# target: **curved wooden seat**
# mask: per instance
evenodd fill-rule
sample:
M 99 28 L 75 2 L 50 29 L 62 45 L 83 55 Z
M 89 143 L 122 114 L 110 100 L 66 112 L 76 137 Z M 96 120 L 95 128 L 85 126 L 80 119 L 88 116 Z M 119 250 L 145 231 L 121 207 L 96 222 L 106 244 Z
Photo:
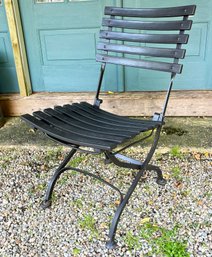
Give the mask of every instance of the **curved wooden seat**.
M 37 111 L 33 113 L 33 115 L 26 114 L 21 117 L 31 125 L 31 126 L 40 130 L 55 139 L 74 145 L 84 146 L 96 148 L 103 150 L 113 150 L 116 146 L 137 135 L 141 132 L 151 130 L 159 126 L 162 122 L 158 122 L 149 120 L 137 120 L 112 114 L 103 110 L 101 110 L 92 105 L 83 102 L 79 104 L 76 103 L 72 105 L 57 106 L 53 109 L 49 108 L 43 111 Z

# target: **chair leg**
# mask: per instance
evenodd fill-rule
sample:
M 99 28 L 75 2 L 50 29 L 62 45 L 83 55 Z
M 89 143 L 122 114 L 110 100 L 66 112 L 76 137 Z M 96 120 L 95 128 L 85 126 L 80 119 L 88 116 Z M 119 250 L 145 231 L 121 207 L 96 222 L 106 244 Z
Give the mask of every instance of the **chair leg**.
M 152 170 L 156 171 L 157 175 L 157 178 L 156 183 L 162 186 L 163 186 L 167 183 L 166 179 L 163 178 L 163 175 L 161 169 L 157 166 L 149 164 L 148 166 L 147 164 L 146 170 Z
M 142 176 L 144 176 L 144 172 L 145 168 L 144 168 L 138 172 L 126 195 L 123 200 L 118 207 L 116 211 L 110 227 L 109 234 L 109 240 L 106 244 L 106 248 L 110 249 L 114 249 L 116 245 L 115 238 L 115 236 L 118 224 L 122 213 L 131 196 L 135 189 L 138 183 Z
M 72 149 L 70 152 L 59 166 L 56 170 L 54 174 L 50 180 L 48 184 L 47 190 L 43 202 L 42 200 L 41 207 L 43 209 L 45 209 L 51 206 L 51 199 L 53 190 L 56 183 L 56 182 L 60 176 L 64 171 L 64 169 L 63 169 L 68 163 L 75 153 L 76 153 L 77 149 Z
M 158 180 L 156 181 L 160 182 L 161 179 L 163 179 L 162 175 L 162 171 L 157 167 L 152 165 L 148 165 L 154 153 L 159 139 L 161 128 L 162 127 L 158 127 L 156 131 L 152 146 L 151 147 L 149 152 L 145 160 L 141 165 L 138 172 L 122 202 L 121 202 L 116 211 L 110 227 L 109 234 L 109 240 L 106 244 L 107 249 L 112 249 L 116 246 L 115 237 L 116 232 L 119 220 L 124 209 L 129 200 L 137 185 L 139 181 L 144 175 L 144 173 L 147 168 L 150 169 L 150 168 L 157 171 L 158 176 Z M 125 163 L 125 164 L 121 163 L 109 153 L 107 153 L 107 155 L 113 162 L 119 166 L 126 167 L 130 166 Z M 135 168 L 139 166 L 136 164 L 130 164 L 130 165 L 134 165 L 134 169 Z

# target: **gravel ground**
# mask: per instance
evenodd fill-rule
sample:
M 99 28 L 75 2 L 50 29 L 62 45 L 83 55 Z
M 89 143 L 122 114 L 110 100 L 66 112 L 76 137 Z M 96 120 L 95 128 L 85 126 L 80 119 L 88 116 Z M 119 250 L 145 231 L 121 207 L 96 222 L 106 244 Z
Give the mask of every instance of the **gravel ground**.
M 118 247 L 114 250 L 106 250 L 105 243 L 107 236 L 109 223 L 118 203 L 118 195 L 106 186 L 90 178 L 79 174 L 68 172 L 61 177 L 57 184 L 53 198 L 53 204 L 50 209 L 42 210 L 40 206 L 45 190 L 46 184 L 54 170 L 54 166 L 58 164 L 67 152 L 66 148 L 20 148 L 5 148 L 0 151 L 0 256 L 4 257 L 33 256 L 130 256 L 192 256 L 207 257 L 212 256 L 211 210 L 211 188 L 212 172 L 210 155 L 206 152 L 201 154 L 196 152 L 178 153 L 169 153 L 157 154 L 153 162 L 161 166 L 168 181 L 165 187 L 158 186 L 155 182 L 155 173 L 149 172 L 145 180 L 140 182 L 123 214 L 117 233 Z M 106 166 L 103 163 L 103 155 L 101 161 L 97 161 L 97 157 L 84 154 L 77 154 L 72 166 L 77 166 L 101 175 L 113 182 L 125 192 L 134 175 L 134 171 L 129 171 L 122 168 L 117 169 L 114 165 L 110 164 Z M 158 230 L 156 235 L 150 240 L 141 233 L 147 227 L 163 228 L 170 232 L 168 241 L 183 242 L 189 254 L 166 255 L 158 250 L 158 243 L 162 232 Z M 138 147 L 127 152 L 138 159 L 143 159 Z M 177 233 L 172 233 L 177 226 Z

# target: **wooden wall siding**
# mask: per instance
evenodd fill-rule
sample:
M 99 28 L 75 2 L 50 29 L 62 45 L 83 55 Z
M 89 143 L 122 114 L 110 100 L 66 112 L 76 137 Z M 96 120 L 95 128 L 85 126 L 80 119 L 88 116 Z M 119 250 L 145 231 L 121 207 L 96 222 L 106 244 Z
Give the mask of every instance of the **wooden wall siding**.
M 11 92 L 9 93 L 19 92 L 18 82 L 17 79 L 15 66 L 12 47 L 11 42 L 7 21 L 4 5 L 4 1 L 1 1 L 0 10 L 0 93 L 6 93 Z
M 20 93 L 21 96 L 26 96 L 30 94 L 31 94 L 31 83 L 29 73 L 27 60 L 24 41 L 19 11 L 18 0 L 5 0 L 5 8 L 7 16 L 8 24 L 13 50 L 18 81 L 19 85 Z
M 94 93 L 42 93 L 37 93 L 27 97 L 21 97 L 18 95 L 4 95 L 0 97 L 0 104 L 6 116 L 18 116 L 25 113 L 32 113 L 33 111 L 40 110 L 57 105 L 85 101 L 93 103 Z M 125 116 L 150 116 L 155 112 L 160 111 L 163 104 L 165 93 L 163 92 L 127 92 L 129 93 L 102 94 L 101 97 L 103 100 L 102 108 L 111 112 Z M 212 108 L 210 107 L 212 102 L 212 91 L 172 91 L 167 113 L 167 116 L 212 116 Z

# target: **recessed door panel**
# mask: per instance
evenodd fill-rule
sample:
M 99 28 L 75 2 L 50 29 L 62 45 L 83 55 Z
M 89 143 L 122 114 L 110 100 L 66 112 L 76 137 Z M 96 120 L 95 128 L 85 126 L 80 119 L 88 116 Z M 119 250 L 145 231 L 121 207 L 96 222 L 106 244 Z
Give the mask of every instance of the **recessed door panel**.
M 30 1 L 20 0 L 20 7 L 25 37 L 33 89 L 33 91 L 51 91 L 62 92 L 95 91 L 97 87 L 100 64 L 95 62 L 96 49 L 96 45 L 98 41 L 98 35 L 101 25 L 101 21 L 105 5 L 115 5 L 120 6 L 121 1 L 105 0 L 85 0 L 81 1 L 61 0 L 28 0 Z M 119 91 L 123 91 L 123 75 L 120 68 L 114 66 L 108 68 L 103 86 L 103 90 Z

